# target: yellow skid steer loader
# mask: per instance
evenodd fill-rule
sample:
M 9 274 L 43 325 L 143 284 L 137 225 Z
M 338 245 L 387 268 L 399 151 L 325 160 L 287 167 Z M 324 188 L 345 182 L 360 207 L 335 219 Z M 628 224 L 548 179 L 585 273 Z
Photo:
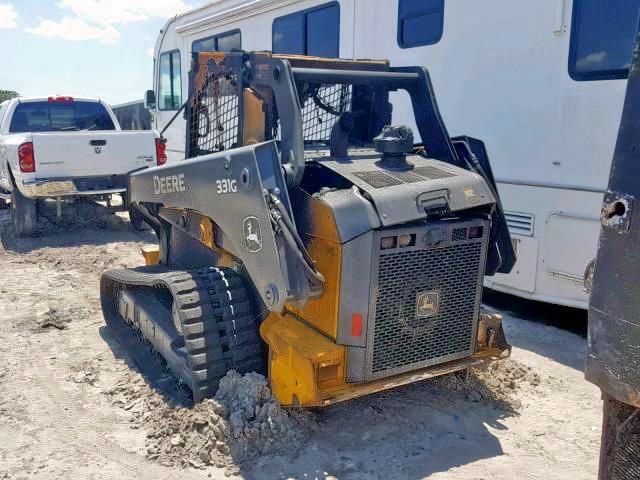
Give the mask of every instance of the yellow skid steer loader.
M 191 388 L 195 402 L 216 392 L 219 381 L 231 368 L 239 372 L 262 371 L 268 374 L 272 391 L 283 405 L 321 406 L 437 376 L 510 355 L 498 315 L 480 312 L 483 276 L 511 270 L 515 258 L 484 145 L 471 137 L 450 138 L 440 116 L 427 70 L 422 67 L 393 68 L 385 61 L 328 59 L 257 52 L 194 53 L 186 105 L 188 158 L 175 164 L 133 172 L 128 179 L 128 202 L 156 232 L 160 247 L 144 250 L 147 266 L 106 272 L 101 281 L 102 306 L 107 324 L 124 346 L 140 333 L 163 358 L 175 375 Z M 410 126 L 394 124 L 390 93 L 404 91 L 420 138 L 417 142 Z

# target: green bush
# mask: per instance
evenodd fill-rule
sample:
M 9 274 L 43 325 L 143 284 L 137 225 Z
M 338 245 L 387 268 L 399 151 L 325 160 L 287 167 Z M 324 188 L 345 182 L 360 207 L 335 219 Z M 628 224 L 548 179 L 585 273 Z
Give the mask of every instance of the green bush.
M 8 90 L 4 90 L 0 89 L 0 103 L 5 101 L 6 100 L 16 97 L 20 96 L 17 92 Z

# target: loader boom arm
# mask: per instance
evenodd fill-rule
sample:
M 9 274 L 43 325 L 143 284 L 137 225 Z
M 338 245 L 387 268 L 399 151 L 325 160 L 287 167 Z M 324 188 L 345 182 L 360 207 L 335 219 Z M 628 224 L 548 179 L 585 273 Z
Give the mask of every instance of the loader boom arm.
M 149 210 L 157 210 L 158 206 L 198 212 L 215 222 L 230 243 L 224 247 L 241 261 L 254 283 L 258 293 L 269 310 L 280 312 L 286 303 L 304 304 L 308 299 L 321 295 L 323 279 L 305 259 L 304 252 L 296 242 L 296 234 L 286 224 L 292 225 L 290 205 L 285 181 L 274 142 L 270 141 L 187 160 L 174 165 L 134 172 L 129 177 L 130 202 L 149 206 Z M 177 218 L 177 227 L 186 228 L 190 217 L 185 214 Z

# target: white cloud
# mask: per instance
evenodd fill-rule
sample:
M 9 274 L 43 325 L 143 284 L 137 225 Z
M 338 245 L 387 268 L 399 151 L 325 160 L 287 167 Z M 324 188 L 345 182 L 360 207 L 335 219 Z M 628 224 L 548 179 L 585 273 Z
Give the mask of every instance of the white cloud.
M 592 53 L 584 57 L 577 60 L 576 64 L 579 68 L 583 68 L 592 67 L 602 63 L 607 59 L 607 51 L 602 51 L 593 53 Z
M 147 53 L 150 57 L 154 57 L 154 48 L 150 48 L 146 50 Z
M 59 8 L 70 11 L 75 17 L 66 16 L 61 20 L 40 19 L 40 24 L 32 28 L 27 28 L 27 32 L 47 38 L 59 38 L 72 41 L 91 40 L 97 40 L 103 43 L 115 43 L 121 36 L 115 25 L 147 20 L 153 17 L 162 17 L 167 18 L 192 8 L 182 0 L 59 0 L 55 3 Z M 0 27 L 2 27 L 2 15 L 0 9 Z
M 120 36 L 119 32 L 111 25 L 107 25 L 99 27 L 91 25 L 79 18 L 72 18 L 66 17 L 59 21 L 40 19 L 40 24 L 35 27 L 26 29 L 26 32 L 46 38 L 59 38 L 71 41 L 98 40 L 102 43 L 108 44 L 115 43 Z
M 146 20 L 152 17 L 169 17 L 185 11 L 191 7 L 182 0 L 58 0 L 57 5 L 61 8 L 71 10 L 75 15 L 87 21 L 108 25 Z
M 18 14 L 13 4 L 9 3 L 7 4 L 0 4 L 0 28 L 14 28 L 18 26 L 16 21 Z

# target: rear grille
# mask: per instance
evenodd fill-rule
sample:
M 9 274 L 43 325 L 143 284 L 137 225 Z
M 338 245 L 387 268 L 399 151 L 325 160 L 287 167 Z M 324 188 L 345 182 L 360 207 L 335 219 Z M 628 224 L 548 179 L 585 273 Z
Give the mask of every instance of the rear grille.
M 427 179 L 422 176 L 416 174 L 411 171 L 394 171 L 390 172 L 392 176 L 404 183 L 414 183 L 424 181 Z
M 413 169 L 412 172 L 419 175 L 431 180 L 447 178 L 455 176 L 455 175 L 440 168 L 432 166 L 424 166 Z
M 362 180 L 371 186 L 375 188 L 381 188 L 399 185 L 403 183 L 401 181 L 391 176 L 384 172 L 380 171 L 365 171 L 354 173 L 354 175 Z
M 534 216 L 528 213 L 510 212 L 505 211 L 505 217 L 510 233 L 527 236 L 533 236 L 534 230 Z
M 419 248 L 406 251 L 398 250 L 380 255 L 377 279 L 378 295 L 375 301 L 375 314 L 373 329 L 373 341 L 369 377 L 378 378 L 471 355 L 474 350 L 474 338 L 481 291 L 481 277 L 484 263 L 486 238 L 473 240 L 457 241 L 454 245 L 447 241 L 444 246 Z M 452 227 L 445 227 L 449 232 L 445 238 L 452 238 Z
M 453 174 L 436 167 L 430 166 L 425 166 L 406 171 L 391 171 L 383 172 L 378 170 L 370 171 L 356 172 L 353 174 L 374 188 L 383 188 L 403 184 L 420 182 L 446 178 L 455 176 Z

